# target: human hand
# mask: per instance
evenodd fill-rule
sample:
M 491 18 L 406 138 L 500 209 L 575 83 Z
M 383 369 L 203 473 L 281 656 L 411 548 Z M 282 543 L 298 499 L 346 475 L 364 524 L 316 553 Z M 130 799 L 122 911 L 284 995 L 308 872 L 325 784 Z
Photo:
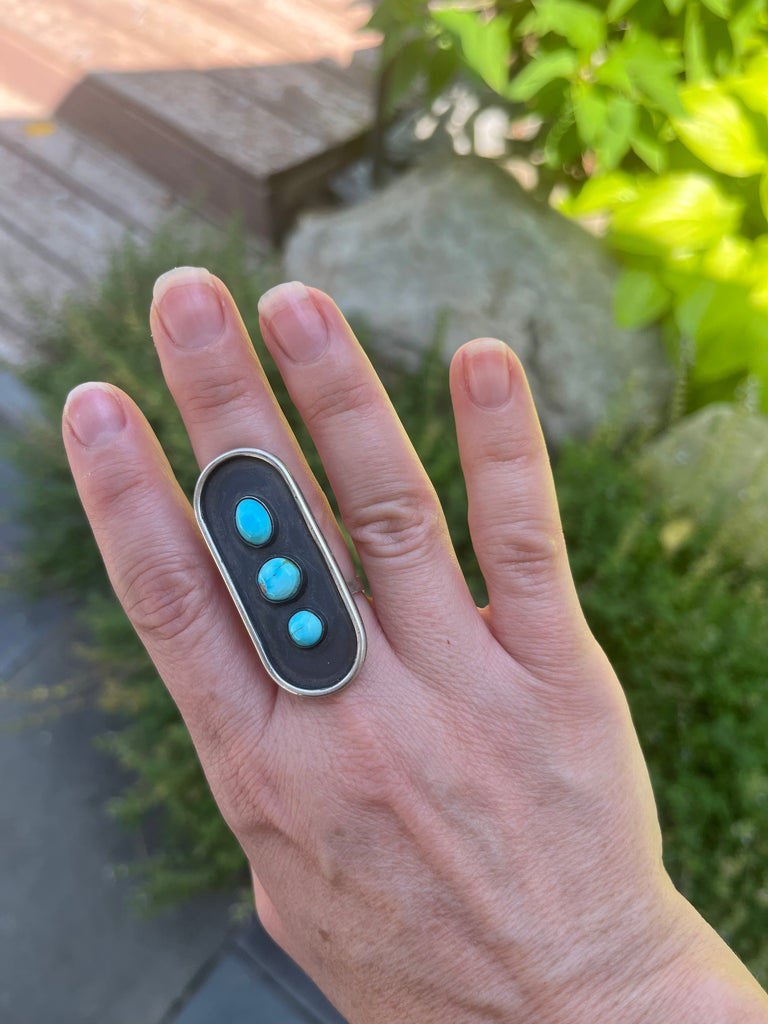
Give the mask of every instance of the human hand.
M 257 912 L 268 931 L 304 968 L 353 1024 L 502 1021 L 506 1024 L 599 1024 L 604 1021 L 768 1021 L 768 1002 L 743 967 L 676 892 L 662 866 L 660 834 L 650 784 L 620 685 L 584 621 L 570 576 L 545 447 L 521 366 L 505 345 L 488 339 L 469 343 L 452 360 L 451 386 L 474 545 L 489 593 L 488 608 L 476 609 L 454 557 L 437 498 L 373 371 L 337 308 L 321 292 L 291 283 L 268 292 L 261 304 L 261 331 L 323 460 L 345 523 L 368 576 L 372 598 L 356 597 L 368 638 L 367 662 L 349 687 L 328 697 L 305 699 L 278 689 L 264 671 L 148 423 L 127 396 L 106 385 L 82 385 L 67 399 L 63 431 L 72 471 L 114 587 L 187 723 L 214 795 L 252 864 Z M 355 572 L 342 535 L 272 395 L 225 285 L 204 271 L 185 268 L 159 278 L 150 317 L 164 373 L 202 466 L 229 449 L 254 446 L 276 454 L 295 476 L 347 578 Z

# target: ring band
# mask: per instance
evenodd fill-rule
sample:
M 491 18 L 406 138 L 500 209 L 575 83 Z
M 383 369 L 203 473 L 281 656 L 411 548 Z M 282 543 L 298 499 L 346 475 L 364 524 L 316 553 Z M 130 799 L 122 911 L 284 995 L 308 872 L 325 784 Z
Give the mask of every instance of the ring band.
M 365 582 L 359 575 L 355 575 L 351 580 L 346 580 L 345 582 L 349 593 L 354 596 L 359 593 L 364 592 L 365 588 Z
M 268 674 L 282 687 L 295 694 L 315 696 L 332 693 L 349 683 L 360 670 L 366 655 L 366 639 L 362 620 L 353 595 L 363 591 L 365 583 L 357 576 L 347 582 L 301 491 L 281 459 L 259 449 L 235 449 L 215 458 L 201 473 L 194 492 L 194 508 L 198 524 L 232 598 Z

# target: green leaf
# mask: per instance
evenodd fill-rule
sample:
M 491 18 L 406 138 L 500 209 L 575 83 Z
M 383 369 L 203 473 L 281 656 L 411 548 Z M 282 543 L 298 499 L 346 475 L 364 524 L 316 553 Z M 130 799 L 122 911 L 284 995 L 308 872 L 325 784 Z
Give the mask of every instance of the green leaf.
M 388 110 L 395 111 L 418 77 L 425 71 L 429 58 L 429 53 L 426 40 L 420 38 L 411 40 L 398 50 L 389 67 L 386 101 Z
M 664 0 L 667 10 L 674 16 L 678 15 L 684 6 L 685 6 L 686 0 Z
M 545 86 L 557 78 L 568 78 L 578 70 L 578 60 L 573 51 L 564 48 L 558 50 L 537 54 L 532 61 L 523 68 L 511 82 L 506 94 L 509 99 L 516 101 L 530 100 Z
M 759 173 L 768 166 L 768 155 L 762 146 L 752 121 L 739 102 L 718 85 L 713 83 L 690 86 L 680 92 L 687 116 L 674 120 L 673 124 L 678 137 L 692 153 L 714 170 L 737 177 L 745 177 Z
M 639 130 L 635 130 L 630 139 L 631 148 L 642 161 L 653 171 L 657 174 L 662 174 L 667 168 L 668 162 L 667 149 L 655 138 Z
M 543 148 L 546 165 L 552 169 L 560 167 L 580 153 L 579 142 L 578 138 L 573 130 L 574 124 L 574 116 L 571 108 L 567 105 L 552 126 L 546 137 Z M 575 136 L 576 145 L 574 153 L 573 140 L 570 136 Z
M 610 0 L 606 13 L 606 17 L 609 23 L 613 23 L 620 20 L 639 0 Z
M 460 58 L 458 53 L 452 48 L 445 49 L 439 48 L 432 55 L 426 68 L 427 78 L 427 86 L 426 99 L 430 102 L 437 98 L 460 69 Z
M 617 324 L 622 327 L 630 329 L 640 329 L 655 321 L 669 309 L 671 304 L 671 294 L 654 273 L 646 270 L 627 268 L 621 273 L 614 295 L 614 313 Z
M 713 245 L 722 235 L 735 233 L 740 223 L 743 208 L 741 203 L 725 195 L 710 178 L 700 174 L 679 172 L 665 175 L 642 184 L 637 198 L 616 208 L 612 220 L 612 230 L 615 240 L 621 247 L 633 252 L 655 252 L 661 249 L 702 249 Z
M 679 58 L 669 53 L 656 38 L 646 33 L 636 31 L 627 35 L 624 41 L 615 51 L 622 56 L 628 74 L 636 88 L 669 116 L 682 115 L 684 111 L 678 95 L 677 76 L 682 67 Z
M 678 308 L 676 312 L 678 323 L 686 326 L 688 335 L 696 339 L 695 375 L 701 381 L 713 381 L 748 369 L 754 347 L 754 334 L 751 329 L 755 314 L 748 304 L 747 290 L 742 286 L 727 283 L 703 281 Z
M 706 40 L 704 30 L 701 23 L 700 8 L 696 0 L 689 0 L 686 7 L 683 50 L 685 61 L 686 78 L 690 82 L 695 82 L 709 75 L 709 65 L 707 59 Z
M 630 148 L 630 141 L 637 127 L 638 110 L 636 104 L 626 97 L 615 95 L 610 98 L 604 132 L 594 148 L 598 164 L 598 171 L 602 173 L 614 169 Z
M 762 42 L 759 35 L 759 31 L 766 11 L 766 0 L 748 0 L 728 19 L 728 26 L 736 56 L 741 57 L 756 43 L 759 47 Z
M 709 276 L 718 280 L 735 282 L 740 280 L 744 283 L 748 283 L 749 270 L 753 255 L 752 248 L 748 240 L 740 236 L 724 235 L 713 248 L 705 252 L 701 264 L 701 271 Z
M 632 80 L 627 69 L 621 44 L 610 48 L 605 60 L 592 69 L 593 74 L 596 82 L 606 85 L 626 94 L 632 93 L 633 87 Z
M 745 74 L 728 78 L 728 85 L 731 92 L 738 96 L 750 109 L 760 114 L 768 116 L 768 55 L 761 55 L 750 62 L 747 66 Z
M 731 12 L 731 4 L 730 0 L 701 0 L 705 7 L 717 16 L 723 18 L 727 18 Z
M 768 222 L 768 171 L 762 175 L 759 189 L 760 201 L 764 217 Z
M 577 80 L 572 86 L 571 91 L 572 102 L 576 121 L 580 136 L 585 145 L 589 147 L 596 145 L 605 131 L 608 114 L 608 102 L 611 95 L 581 80 Z
M 540 37 L 551 32 L 564 38 L 574 49 L 584 53 L 591 54 L 605 44 L 607 29 L 605 15 L 590 5 L 576 0 L 534 0 L 534 8 L 519 25 L 520 34 L 533 34 Z
M 511 51 L 510 18 L 498 15 L 485 21 L 478 12 L 449 8 L 431 11 L 431 18 L 451 37 L 458 42 L 467 67 L 476 74 L 492 89 L 499 94 L 505 94 L 508 85 Z
M 597 177 L 590 178 L 583 186 L 578 194 L 565 200 L 559 207 L 566 216 L 577 217 L 612 209 L 624 203 L 633 201 L 638 195 L 638 189 L 634 178 L 622 171 L 616 171 Z

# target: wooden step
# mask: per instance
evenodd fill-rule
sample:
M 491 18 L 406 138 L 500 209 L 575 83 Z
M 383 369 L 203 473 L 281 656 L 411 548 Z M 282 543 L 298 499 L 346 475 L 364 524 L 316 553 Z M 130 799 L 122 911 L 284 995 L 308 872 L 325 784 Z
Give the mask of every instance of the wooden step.
M 41 106 L 47 103 L 59 119 L 129 158 L 176 194 L 241 217 L 249 230 L 278 241 L 298 209 L 322 195 L 329 176 L 365 151 L 373 116 L 373 97 L 377 57 L 371 38 L 355 35 L 367 15 L 366 7 L 335 0 L 265 0 L 244 5 L 236 0 L 109 0 L 4 0 L 0 6 L 0 86 Z
M 177 211 L 175 199 L 168 190 L 136 169 L 130 162 L 60 124 L 50 122 L 5 120 L 0 121 L 0 358 L 16 362 L 25 361 L 29 347 L 27 340 L 36 325 L 28 304 L 29 299 L 42 301 L 49 309 L 59 304 L 68 294 L 86 289 L 105 271 L 111 249 L 128 235 L 140 243 L 147 241 L 165 219 Z

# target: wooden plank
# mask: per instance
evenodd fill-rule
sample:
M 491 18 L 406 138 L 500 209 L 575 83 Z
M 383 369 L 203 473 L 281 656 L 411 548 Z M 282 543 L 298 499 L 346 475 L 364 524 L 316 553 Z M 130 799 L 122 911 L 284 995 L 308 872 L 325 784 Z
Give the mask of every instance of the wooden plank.
M 259 62 L 276 62 L 285 59 L 287 52 L 284 46 L 262 35 L 243 32 L 238 26 L 204 10 L 198 10 L 186 0 L 163 0 L 159 3 L 143 3 L 132 0 L 60 0 L 44 0 L 47 8 L 54 7 L 59 18 L 66 18 L 68 13 L 99 27 L 101 32 L 117 33 L 126 40 L 129 51 L 132 40 L 138 39 L 156 52 L 160 59 L 142 67 L 185 69 Z M 100 69 L 105 70 L 109 65 L 101 64 Z
M 339 145 L 369 129 L 374 116 L 372 91 L 354 88 L 328 72 L 324 65 L 315 62 L 307 64 L 297 63 L 267 67 L 222 68 L 210 74 L 220 83 L 248 97 L 251 104 L 270 113 L 301 132 L 305 138 L 317 140 L 311 155 L 316 155 L 322 149 Z M 300 156 L 286 148 L 281 162 L 272 166 L 274 172 L 296 164 L 311 154 L 305 153 Z
M 244 4 L 237 0 L 181 0 L 190 8 L 213 11 L 250 34 L 259 34 L 274 43 L 282 42 L 288 58 L 312 60 L 326 55 L 343 64 L 348 64 L 355 50 L 378 41 L 371 33 L 363 35 L 360 31 L 370 15 L 370 4 L 351 4 L 346 0 L 341 5 L 322 0 L 320 4 L 305 0 L 262 0 L 257 4 Z
M 0 24 L 39 47 L 48 48 L 61 59 L 84 70 L 139 70 L 164 67 L 185 68 L 316 59 L 325 55 L 347 62 L 358 45 L 356 30 L 366 19 L 365 9 L 342 12 L 317 7 L 302 0 L 266 0 L 237 7 L 212 0 L 165 0 L 155 3 L 117 0 L 5 0 L 0 6 Z
M 39 254 L 62 269 L 67 267 L 81 279 L 89 279 L 99 274 L 104 268 L 109 250 L 121 242 L 127 231 L 126 225 L 108 215 L 75 193 L 73 189 L 5 146 L 0 151 L 0 206 L 5 224 L 34 247 Z
M 47 112 L 44 106 L 32 98 L 0 82 L 0 119 L 21 118 L 30 119 L 45 116 Z
M 83 81 L 59 109 L 59 116 L 76 128 L 129 155 L 130 159 L 181 194 L 209 203 L 222 213 L 242 215 L 247 228 L 277 242 L 293 212 L 319 190 L 329 174 L 365 150 L 366 125 L 351 136 L 333 129 L 335 113 L 326 118 L 326 137 L 318 137 L 319 126 L 295 126 L 285 117 L 274 114 L 246 94 L 226 87 L 215 75 L 192 71 L 93 75 Z M 281 197 L 284 176 L 301 168 L 301 187 Z
M 62 61 L 79 69 L 110 68 L 125 69 L 164 66 L 163 53 L 137 35 L 133 38 L 110 27 L 99 20 L 80 13 L 74 14 L 66 0 L 3 0 L 0 4 L 0 25 L 22 37 L 31 45 L 53 52 Z
M 246 228 L 268 238 L 273 236 L 270 214 L 269 187 L 265 177 L 253 177 L 192 137 L 113 89 L 101 76 L 88 76 L 69 96 L 58 112 L 60 118 L 118 151 L 130 156 L 131 161 L 171 187 L 177 195 L 187 197 L 202 209 L 207 204 L 224 215 L 241 214 Z
M 40 112 L 52 112 L 79 79 L 80 72 L 68 66 L 36 41 L 23 36 L 0 23 L 0 80 L 6 86 L 35 103 Z
M 0 122 L 0 146 L 12 151 L 55 179 L 57 186 L 64 185 L 137 233 L 147 237 L 178 204 L 173 193 L 120 156 L 60 123 L 36 124 L 17 120 Z
M 88 77 L 92 85 L 105 87 L 118 98 L 184 136 L 192 138 L 199 146 L 252 176 L 263 177 L 286 165 L 300 162 L 316 153 L 321 143 L 318 137 L 294 126 L 255 103 L 247 96 L 230 88 L 208 73 L 182 70 L 136 74 L 105 73 Z
M 75 289 L 82 288 L 84 283 L 82 277 L 58 263 L 52 263 L 34 242 L 22 234 L 0 214 L 0 357 L 17 364 L 29 358 L 31 332 L 34 326 L 34 319 L 30 317 L 27 300 L 44 298 L 46 303 L 57 304 Z
M 13 366 L 22 364 L 28 359 L 28 343 L 23 330 L 17 327 L 11 322 L 7 320 L 0 308 L 0 360 Z M 0 386 L 5 400 L 6 380 L 6 374 L 0 371 Z M 6 418 L 5 413 L 0 413 L 0 417 Z

